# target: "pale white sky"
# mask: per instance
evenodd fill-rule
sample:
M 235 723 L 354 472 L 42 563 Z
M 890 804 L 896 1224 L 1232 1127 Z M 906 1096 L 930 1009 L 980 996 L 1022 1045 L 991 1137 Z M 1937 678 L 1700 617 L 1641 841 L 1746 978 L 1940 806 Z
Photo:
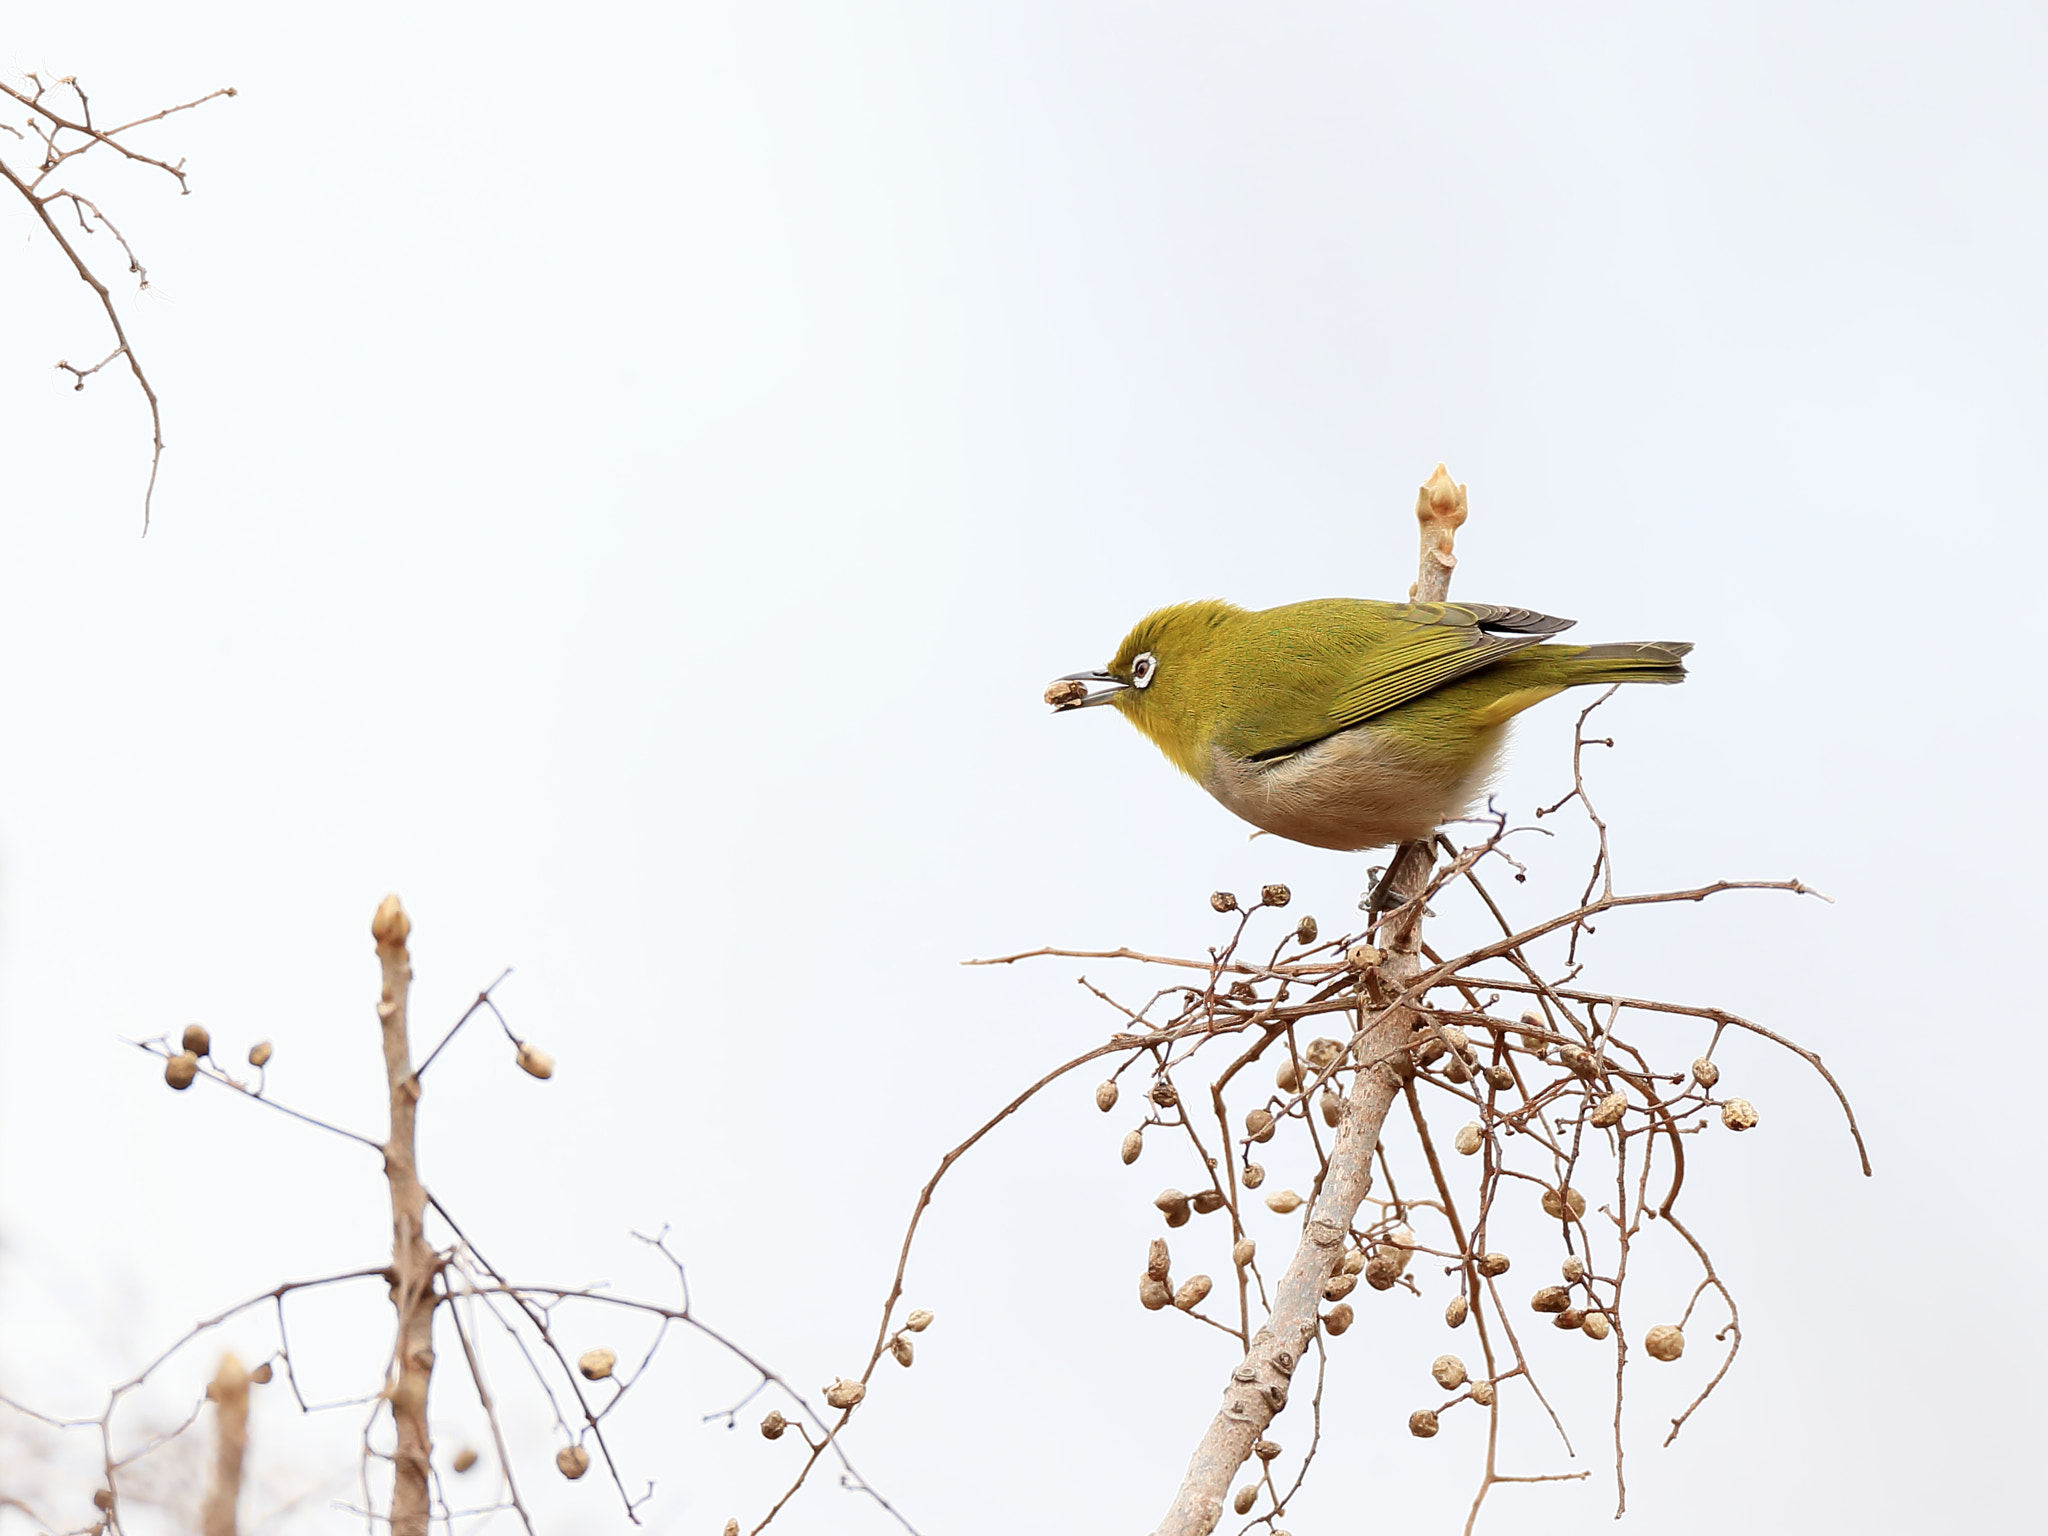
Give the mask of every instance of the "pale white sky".
M 119 1041 L 204 1019 L 233 1050 L 274 1037 L 279 1095 L 370 1132 L 382 1124 L 368 916 L 388 888 L 412 909 L 422 1033 L 508 963 L 505 1007 L 562 1065 L 540 1086 L 484 1031 L 455 1047 L 424 1108 L 426 1176 L 493 1254 L 524 1275 L 661 1287 L 627 1232 L 671 1222 L 705 1314 L 811 1386 L 862 1363 L 911 1199 L 938 1156 L 1024 1080 L 1096 1039 L 1109 1020 L 1063 965 L 963 972 L 957 959 L 1050 941 L 1192 949 L 1214 938 L 1206 892 L 1281 878 L 1330 926 L 1363 887 L 1363 859 L 1256 841 L 1107 713 L 1049 721 L 1044 680 L 1103 660 L 1134 617 L 1167 600 L 1399 594 L 1413 575 L 1413 489 L 1440 457 L 1472 488 L 1457 594 L 1577 616 L 1583 638 L 1695 640 L 1693 680 L 1617 700 L 1601 786 L 1628 885 L 1797 874 L 1838 904 L 1755 898 L 1605 929 L 1607 982 L 1738 1008 L 1819 1048 L 1857 1098 L 1881 1176 L 1862 1181 L 1824 1092 L 1759 1051 L 1735 1063 L 1765 1123 L 1695 1172 L 1695 1213 L 1745 1300 L 1746 1347 L 1719 1400 L 1666 1452 L 1655 1432 L 1698 1383 L 1644 1372 L 1630 1466 L 1632 1525 L 1651 1532 L 2014 1529 L 2036 1520 L 2042 1346 L 2024 1284 L 2042 1262 L 2026 962 L 2041 927 L 2037 647 L 2048 378 L 2041 16 L 2020 6 L 678 5 L 277 7 L 196 1 L 44 6 L 9 27 L 6 64 L 82 75 L 110 116 L 232 83 L 242 91 L 152 139 L 193 162 L 193 198 L 117 175 L 103 184 L 169 301 L 131 303 L 171 439 L 150 537 L 137 541 L 146 429 L 118 379 L 73 396 L 47 365 L 102 348 L 89 297 L 12 213 L 0 249 L 0 411 L 8 470 L 0 555 L 0 1389 L 75 1410 L 194 1319 L 282 1279 L 375 1262 L 389 1235 L 375 1159 L 212 1093 L 175 1096 Z M 1081 1081 L 979 1151 L 939 1203 L 909 1297 L 941 1317 L 849 1443 L 867 1473 L 932 1534 L 1149 1528 L 1214 1402 L 1228 1350 L 1131 1303 L 1163 1167 L 1125 1171 Z M 1326 1462 L 1287 1527 L 1455 1530 L 1477 1450 L 1467 1425 L 1425 1444 L 1400 1432 L 1442 1338 L 1432 1306 L 1388 1304 L 1357 1331 L 1328 1401 Z M 658 1531 L 707 1532 L 748 1511 L 794 1452 L 701 1424 L 733 1380 L 687 1351 L 620 1432 Z M 1609 1514 L 1598 1379 L 1573 1409 L 1591 1485 L 1503 1493 L 1493 1529 L 1564 1532 Z M 383 1304 L 362 1292 L 308 1310 L 300 1347 L 324 1394 L 363 1391 Z M 301 1490 L 346 1456 L 354 1418 L 300 1427 L 273 1389 L 255 1429 L 273 1486 Z M 539 1421 L 524 1426 L 550 1531 L 622 1529 L 605 1489 L 554 1480 Z M 1557 782 L 1571 711 L 1529 716 L 1503 794 L 1523 807 Z M 871 1508 L 826 1486 L 787 1517 L 790 1532 L 883 1531 Z M 443 1444 L 478 1433 L 475 1410 L 447 1392 Z M 317 1497 L 283 1528 L 347 1530 Z M 1569 1467 L 1531 1433 L 1525 1470 Z

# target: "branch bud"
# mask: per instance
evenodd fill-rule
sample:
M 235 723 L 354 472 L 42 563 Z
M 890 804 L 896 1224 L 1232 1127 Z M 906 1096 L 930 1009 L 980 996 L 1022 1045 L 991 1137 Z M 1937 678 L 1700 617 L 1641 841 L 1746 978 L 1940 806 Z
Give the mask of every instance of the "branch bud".
M 384 898 L 373 917 L 371 928 L 373 937 L 380 947 L 398 947 L 404 944 L 410 933 L 410 921 L 396 895 L 392 893 Z M 580 1470 L 573 1474 L 564 1473 L 572 1477 L 582 1475 Z M 587 1467 L 587 1455 L 584 1460 Z

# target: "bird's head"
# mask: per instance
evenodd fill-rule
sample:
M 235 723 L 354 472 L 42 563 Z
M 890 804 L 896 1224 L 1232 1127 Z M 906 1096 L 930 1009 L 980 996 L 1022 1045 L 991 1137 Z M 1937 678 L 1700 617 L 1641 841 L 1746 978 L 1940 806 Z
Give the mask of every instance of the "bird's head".
M 1048 688 L 1045 699 L 1060 713 L 1108 704 L 1123 714 L 1183 770 L 1200 778 L 1204 745 L 1214 732 L 1227 702 L 1227 683 L 1217 641 L 1242 610 L 1219 600 L 1204 600 L 1162 608 L 1143 619 L 1128 633 L 1106 669 L 1064 675 Z

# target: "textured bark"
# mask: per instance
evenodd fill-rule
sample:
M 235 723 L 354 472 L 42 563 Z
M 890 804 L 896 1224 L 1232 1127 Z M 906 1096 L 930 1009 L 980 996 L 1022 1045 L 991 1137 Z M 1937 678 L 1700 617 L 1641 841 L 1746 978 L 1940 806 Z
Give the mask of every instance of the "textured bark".
M 1392 1062 L 1410 1040 L 1415 1015 L 1407 1008 L 1374 1009 L 1364 1002 L 1366 1033 L 1355 1051 L 1362 1068 L 1344 1106 L 1325 1177 L 1303 1229 L 1301 1240 L 1275 1291 L 1270 1314 L 1225 1388 L 1222 1404 L 1195 1450 L 1182 1483 L 1155 1536 L 1209 1536 L 1221 1519 L 1233 1477 L 1251 1455 L 1253 1445 L 1287 1404 L 1292 1374 L 1305 1356 L 1318 1325 L 1322 1288 L 1334 1270 L 1358 1210 L 1371 1187 L 1371 1167 L 1385 1118 L 1402 1085 Z M 1417 515 L 1421 528 L 1421 566 L 1411 597 L 1417 601 L 1444 601 L 1455 562 L 1453 538 L 1466 516 L 1466 495 L 1440 464 L 1418 498 Z M 1381 996 L 1398 995 L 1422 969 L 1420 911 L 1413 910 L 1383 940 L 1383 958 L 1377 968 Z M 1426 884 L 1433 858 L 1429 843 L 1403 844 L 1399 857 L 1411 864 L 1418 890 Z
M 411 926 L 396 896 L 389 896 L 380 906 L 371 925 L 382 970 L 382 994 L 378 1005 L 391 1105 L 390 1133 L 384 1148 L 394 1225 L 391 1295 L 398 1321 L 395 1372 L 387 1391 L 396 1433 L 391 1521 L 392 1536 L 427 1536 L 429 1520 L 429 1473 L 431 1448 L 426 1408 L 433 1364 L 432 1329 L 438 1261 L 422 1232 L 426 1195 L 416 1170 L 415 1119 L 420 1086 L 411 1069 L 406 1008 L 411 974 L 406 940 Z

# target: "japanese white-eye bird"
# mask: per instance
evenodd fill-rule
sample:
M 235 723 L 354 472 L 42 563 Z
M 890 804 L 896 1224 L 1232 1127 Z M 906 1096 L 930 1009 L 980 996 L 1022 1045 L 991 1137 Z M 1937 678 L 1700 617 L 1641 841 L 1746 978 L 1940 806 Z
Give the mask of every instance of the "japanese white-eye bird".
M 1216 599 L 1179 604 L 1155 611 L 1131 629 L 1105 671 L 1067 674 L 1046 691 L 1057 713 L 1111 704 L 1225 807 L 1264 831 L 1318 847 L 1353 851 L 1430 837 L 1438 825 L 1465 813 L 1495 772 L 1508 721 L 1532 705 L 1575 685 L 1681 682 L 1689 642 L 1570 645 L 1544 642 L 1573 623 L 1529 610 L 1478 604 L 1321 599 L 1252 612 Z

